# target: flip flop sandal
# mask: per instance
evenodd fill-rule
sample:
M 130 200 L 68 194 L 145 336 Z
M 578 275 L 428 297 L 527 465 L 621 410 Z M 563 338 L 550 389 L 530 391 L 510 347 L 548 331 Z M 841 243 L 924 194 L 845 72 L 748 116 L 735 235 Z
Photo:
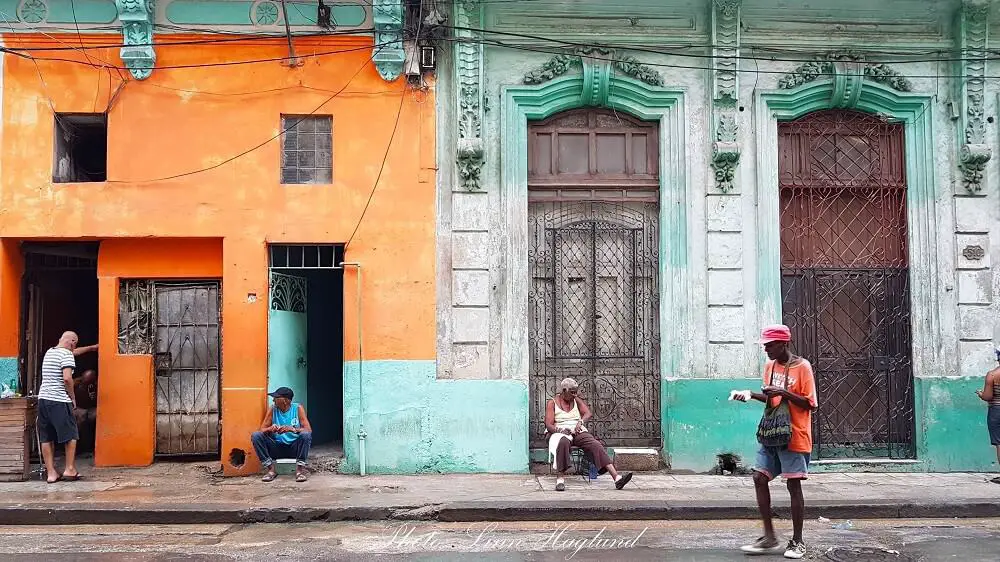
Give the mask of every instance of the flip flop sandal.
M 276 479 L 277 475 L 276 473 L 269 473 L 262 477 L 262 482 L 270 482 Z
M 556 491 L 560 492 L 565 491 L 565 484 L 561 482 L 556 484 L 555 489 Z
M 628 472 L 623 475 L 619 480 L 615 482 L 616 489 L 621 490 L 631 479 L 634 473 Z
M 49 484 L 54 484 L 63 480 L 63 478 L 64 477 L 60 476 L 55 480 L 47 480 L 46 478 L 46 483 Z
M 300 473 L 296 474 L 296 482 L 305 482 L 309 479 L 308 478 L 304 473 Z
M 70 481 L 70 482 L 82 480 L 83 478 L 81 475 L 77 474 L 78 475 L 68 476 L 62 476 L 61 479 L 65 481 Z

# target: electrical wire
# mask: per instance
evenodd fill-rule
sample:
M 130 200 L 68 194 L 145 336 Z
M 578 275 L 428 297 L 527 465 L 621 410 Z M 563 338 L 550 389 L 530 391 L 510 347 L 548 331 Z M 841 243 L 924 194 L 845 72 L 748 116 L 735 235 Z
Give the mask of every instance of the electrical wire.
M 399 124 L 405 99 L 408 92 L 408 87 L 404 86 L 400 97 L 400 101 L 392 131 L 389 138 L 380 166 L 379 170 L 364 207 L 353 230 L 344 247 L 346 252 L 361 225 L 374 196 L 383 174 L 388 158 Z
M 276 134 L 262 142 L 252 147 L 211 166 L 167 176 L 143 180 L 108 180 L 107 183 L 121 184 L 150 183 L 165 181 L 195 175 L 219 168 L 259 149 L 270 143 L 296 127 L 305 119 L 311 117 L 346 89 L 353 81 L 373 60 L 374 53 L 358 69 L 347 81 L 342 88 L 327 98 L 307 114 L 299 116 L 292 125 L 285 127 Z
M 345 254 L 362 223 L 376 191 L 385 168 L 392 145 L 398 128 L 401 115 L 408 88 L 404 86 L 400 97 L 400 101 L 395 120 L 378 173 L 371 189 L 366 203 L 350 236 L 345 244 L 344 248 Z M 414 36 L 418 42 L 421 36 L 422 20 L 422 3 L 418 15 L 418 25 Z

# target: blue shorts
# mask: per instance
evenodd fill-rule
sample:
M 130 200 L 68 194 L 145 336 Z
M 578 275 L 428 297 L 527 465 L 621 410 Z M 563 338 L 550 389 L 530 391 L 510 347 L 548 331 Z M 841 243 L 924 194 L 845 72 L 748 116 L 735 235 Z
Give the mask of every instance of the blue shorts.
M 810 454 L 790 451 L 784 448 L 762 446 L 759 450 L 753 470 L 762 474 L 771 480 L 781 476 L 787 480 L 794 479 L 806 479 L 808 474 L 808 467 L 810 460 Z

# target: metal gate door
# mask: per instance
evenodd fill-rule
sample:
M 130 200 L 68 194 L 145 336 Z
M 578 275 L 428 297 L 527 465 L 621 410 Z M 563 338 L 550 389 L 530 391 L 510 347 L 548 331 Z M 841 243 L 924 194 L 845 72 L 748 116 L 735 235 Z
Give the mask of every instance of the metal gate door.
M 795 349 L 814 365 L 820 406 L 813 418 L 815 457 L 914 458 L 914 404 L 911 359 L 910 318 L 903 127 L 869 114 L 837 110 L 814 113 L 795 121 L 779 124 L 783 321 L 792 328 Z
M 219 285 L 214 282 L 198 283 L 149 283 L 154 299 L 152 316 L 155 320 L 154 353 L 156 412 L 156 454 L 161 455 L 194 455 L 219 453 L 220 312 Z
M 660 446 L 660 392 L 656 233 L 656 204 L 619 205 L 606 203 L 548 204 L 532 204 L 531 221 L 535 228 L 530 264 L 533 281 L 529 296 L 530 329 L 532 447 L 544 447 L 544 416 L 546 400 L 554 396 L 560 379 L 572 376 L 580 385 L 580 394 L 588 401 L 595 415 L 588 428 L 609 446 Z
M 529 293 L 529 351 L 530 446 L 534 448 L 546 448 L 544 418 L 546 401 L 555 395 L 559 381 L 570 376 L 580 383 L 580 393 L 595 413 L 587 428 L 609 446 L 661 446 L 659 352 L 658 239 L 658 124 L 605 109 L 580 109 L 557 114 L 543 121 L 529 123 L 529 270 L 532 277 Z

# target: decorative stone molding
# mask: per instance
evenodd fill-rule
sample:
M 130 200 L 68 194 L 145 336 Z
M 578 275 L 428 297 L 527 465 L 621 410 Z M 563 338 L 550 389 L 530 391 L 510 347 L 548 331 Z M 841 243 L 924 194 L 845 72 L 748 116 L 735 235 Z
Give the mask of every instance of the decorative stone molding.
M 480 177 L 484 161 L 484 152 L 482 136 L 483 104 L 483 49 L 477 33 L 472 29 L 482 29 L 482 7 L 478 0 L 460 0 L 456 5 L 456 72 L 459 115 L 458 126 L 457 166 L 460 185 L 471 192 L 481 189 Z
M 150 77 L 155 64 L 156 56 L 153 46 L 153 29 L 155 12 L 154 0 L 115 0 L 123 35 L 123 46 L 120 51 L 120 57 L 134 78 L 140 81 Z
M 604 105 L 607 99 L 609 82 L 612 70 L 617 70 L 620 74 L 631 77 L 651 86 L 663 86 L 663 79 L 656 70 L 644 65 L 637 58 L 619 54 L 609 48 L 577 48 L 570 53 L 554 55 L 539 68 L 526 74 L 523 79 L 523 83 L 529 85 L 539 85 L 559 77 L 576 68 L 581 68 L 586 85 L 585 90 L 592 92 L 590 97 L 593 105 Z
M 372 6 L 373 12 L 374 34 L 373 60 L 377 70 L 383 79 L 390 82 L 395 81 L 402 73 L 405 60 L 405 55 L 403 41 L 403 27 L 404 21 L 402 0 L 373 0 Z
M 609 72 L 606 105 L 641 119 L 660 122 L 660 228 L 659 251 L 661 340 L 678 344 L 659 346 L 662 373 L 703 373 L 705 368 L 690 333 L 695 329 L 691 305 L 693 285 L 688 251 L 690 191 L 687 175 L 686 130 L 688 125 L 681 91 L 672 91 L 622 73 Z M 505 288 L 499 296 L 497 317 L 502 326 L 500 378 L 527 382 L 530 361 L 528 342 L 528 295 L 530 284 L 528 268 L 528 157 L 527 153 L 528 121 L 546 118 L 558 112 L 584 106 L 589 86 L 585 75 L 554 77 L 542 84 L 507 86 L 502 89 L 500 145 L 501 163 L 500 193 L 501 245 L 496 251 L 502 252 L 507 265 Z
M 991 149 L 986 139 L 986 128 L 984 118 L 985 82 L 989 20 L 989 2 L 985 0 L 965 0 L 959 13 L 956 37 L 958 42 L 956 55 L 959 79 L 954 81 L 957 87 L 955 97 L 958 107 L 959 145 L 959 165 L 964 186 L 970 194 L 981 193 L 986 165 L 991 158 Z
M 740 12 L 742 0 L 714 0 L 712 8 L 713 68 L 712 82 L 714 99 L 717 103 L 722 102 L 735 104 L 738 96 L 738 60 L 740 49 Z
M 737 138 L 737 122 L 734 114 L 725 110 L 718 115 L 715 137 L 712 147 L 712 166 L 714 170 L 717 187 L 724 192 L 733 190 L 735 170 L 740 158 L 740 150 Z
M 900 92 L 910 92 L 913 86 L 904 76 L 887 65 L 867 63 L 863 54 L 850 51 L 828 53 L 825 58 L 802 64 L 779 80 L 778 86 L 782 89 L 792 89 L 822 79 L 832 79 L 834 84 L 832 108 L 851 108 L 856 105 L 866 81 L 882 84 Z
M 30 24 L 35 24 L 44 23 L 48 17 L 49 11 L 48 6 L 44 0 L 23 0 L 19 6 L 17 12 L 21 21 Z
M 713 66 L 712 74 L 713 116 L 715 123 L 711 165 L 715 172 L 716 187 L 725 193 L 733 190 L 735 170 L 740 160 L 740 147 L 738 141 L 738 126 L 736 116 L 736 106 L 738 98 L 738 62 L 740 43 L 740 12 L 742 0 L 713 0 L 712 8 Z
M 972 261 L 978 261 L 982 260 L 985 256 L 985 251 L 983 247 L 978 245 L 967 245 L 962 252 L 962 256 L 966 259 Z

